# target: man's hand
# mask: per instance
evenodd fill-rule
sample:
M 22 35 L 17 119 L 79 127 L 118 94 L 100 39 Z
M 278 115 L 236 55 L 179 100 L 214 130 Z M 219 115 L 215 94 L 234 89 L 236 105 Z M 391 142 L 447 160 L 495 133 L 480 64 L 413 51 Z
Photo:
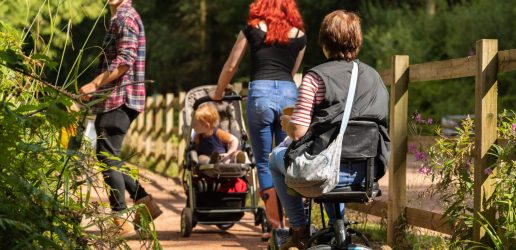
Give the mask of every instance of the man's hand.
M 98 88 L 96 83 L 95 82 L 91 82 L 81 87 L 79 91 L 79 94 L 83 94 L 84 95 L 80 98 L 85 101 L 89 101 L 90 100 L 92 96 L 91 93 L 95 92 L 97 89 Z

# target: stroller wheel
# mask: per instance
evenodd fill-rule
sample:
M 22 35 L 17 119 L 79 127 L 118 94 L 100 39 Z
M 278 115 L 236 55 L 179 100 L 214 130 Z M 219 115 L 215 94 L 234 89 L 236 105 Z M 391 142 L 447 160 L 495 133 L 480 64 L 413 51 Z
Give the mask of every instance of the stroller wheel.
M 189 237 L 191 234 L 193 227 L 193 216 L 191 208 L 187 207 L 184 207 L 181 214 L 181 225 L 180 232 L 182 237 Z
M 224 231 L 229 229 L 234 226 L 234 223 L 229 223 L 227 224 L 218 224 L 216 225 L 219 229 L 224 230 Z

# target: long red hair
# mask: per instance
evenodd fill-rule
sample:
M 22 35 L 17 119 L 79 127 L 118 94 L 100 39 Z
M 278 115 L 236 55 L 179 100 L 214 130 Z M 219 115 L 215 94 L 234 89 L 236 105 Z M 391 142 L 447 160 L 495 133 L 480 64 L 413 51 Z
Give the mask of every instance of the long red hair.
M 304 32 L 304 25 L 296 4 L 295 0 L 255 0 L 250 6 L 249 14 L 247 24 L 253 27 L 258 26 L 260 21 L 264 21 L 267 26 L 267 33 L 265 41 L 266 44 L 272 44 L 276 43 L 281 44 L 289 44 L 288 32 L 294 27 L 295 27 Z

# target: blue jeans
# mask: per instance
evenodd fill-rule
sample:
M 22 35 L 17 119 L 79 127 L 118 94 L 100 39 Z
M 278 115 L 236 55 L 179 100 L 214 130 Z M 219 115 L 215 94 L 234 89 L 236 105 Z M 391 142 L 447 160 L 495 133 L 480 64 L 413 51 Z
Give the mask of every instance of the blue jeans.
M 287 186 L 285 183 L 285 174 L 286 170 L 284 164 L 283 158 L 287 148 L 285 147 L 278 147 L 273 150 L 271 157 L 270 169 L 277 194 L 286 212 L 289 222 L 292 227 L 300 227 L 307 224 L 307 218 L 304 211 L 303 201 L 301 196 L 292 196 L 287 194 Z M 339 182 L 338 187 L 353 185 L 362 185 L 365 183 L 366 175 L 366 161 L 362 162 L 357 162 L 350 164 L 346 163 L 342 163 L 340 167 Z M 329 218 L 329 224 L 333 224 L 336 218 L 336 214 L 332 203 L 324 203 L 324 206 Z M 344 215 L 344 204 L 341 204 L 341 214 Z
M 274 145 L 279 144 L 287 135 L 281 128 L 280 118 L 284 107 L 295 104 L 297 96 L 297 89 L 294 82 L 286 81 L 260 80 L 250 82 L 247 106 L 247 121 L 249 128 L 251 144 L 257 167 L 260 190 L 264 190 L 273 187 L 272 180 L 269 168 L 269 155 L 273 147 L 273 138 L 275 142 Z

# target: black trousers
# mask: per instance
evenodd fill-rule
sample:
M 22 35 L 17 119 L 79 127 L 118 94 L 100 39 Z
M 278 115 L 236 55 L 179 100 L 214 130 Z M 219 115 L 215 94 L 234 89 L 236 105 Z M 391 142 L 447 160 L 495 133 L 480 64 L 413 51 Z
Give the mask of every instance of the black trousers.
M 137 200 L 148 195 L 138 182 L 131 177 L 117 170 L 122 166 L 123 161 L 109 158 L 113 158 L 105 155 L 105 153 L 112 156 L 119 157 L 123 140 L 127 132 L 132 121 L 138 116 L 138 112 L 123 105 L 117 109 L 104 113 L 97 114 L 95 122 L 95 127 L 97 135 L 97 144 L 96 155 L 98 160 L 106 164 L 108 169 L 102 172 L 105 181 L 110 187 L 109 197 L 110 205 L 113 211 L 120 211 L 127 208 L 125 201 L 125 189 L 129 192 L 130 196 L 133 200 Z

